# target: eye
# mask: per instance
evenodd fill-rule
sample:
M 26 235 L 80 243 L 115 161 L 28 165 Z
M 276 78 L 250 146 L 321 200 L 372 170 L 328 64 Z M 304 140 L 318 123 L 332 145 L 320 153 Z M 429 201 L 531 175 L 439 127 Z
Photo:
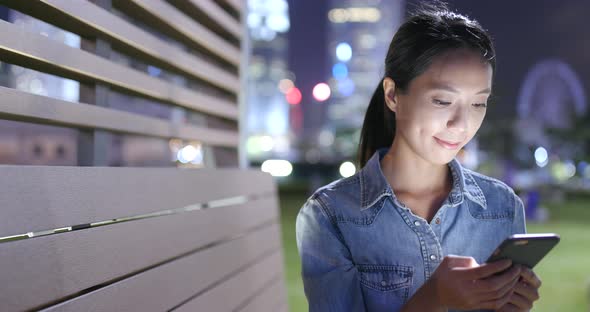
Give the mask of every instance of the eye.
M 487 103 L 475 103 L 471 105 L 475 106 L 473 107 L 481 108 L 485 108 L 487 107 Z
M 433 99 L 433 103 L 439 105 L 446 106 L 451 104 L 451 102 L 444 101 L 436 99 Z

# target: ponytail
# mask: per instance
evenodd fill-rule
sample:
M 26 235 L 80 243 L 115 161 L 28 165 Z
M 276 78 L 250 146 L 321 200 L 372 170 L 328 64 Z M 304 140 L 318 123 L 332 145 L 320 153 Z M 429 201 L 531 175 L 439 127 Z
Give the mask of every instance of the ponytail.
M 366 163 L 379 148 L 392 146 L 395 133 L 395 113 L 389 109 L 386 105 L 384 97 L 383 80 L 382 78 L 373 94 L 366 112 L 361 132 L 359 145 L 358 156 L 359 168 L 363 168 Z

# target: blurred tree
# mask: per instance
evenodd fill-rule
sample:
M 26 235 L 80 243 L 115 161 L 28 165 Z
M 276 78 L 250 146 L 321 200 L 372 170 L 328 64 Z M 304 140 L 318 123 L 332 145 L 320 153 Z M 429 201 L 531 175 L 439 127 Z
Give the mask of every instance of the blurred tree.
M 575 117 L 570 127 L 565 129 L 559 128 L 547 128 L 547 134 L 556 145 L 568 150 L 572 157 L 576 160 L 581 161 L 581 160 L 590 161 L 590 110 L 584 115 Z

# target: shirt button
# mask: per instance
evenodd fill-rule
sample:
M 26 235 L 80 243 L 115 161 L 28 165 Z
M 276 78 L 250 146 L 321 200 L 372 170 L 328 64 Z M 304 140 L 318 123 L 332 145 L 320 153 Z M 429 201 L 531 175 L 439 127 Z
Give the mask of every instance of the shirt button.
M 414 222 L 415 226 L 420 226 L 420 222 L 418 221 L 416 221 Z
M 387 282 L 383 280 L 382 282 L 381 280 L 381 285 L 383 286 L 387 286 Z
M 440 224 L 441 222 L 440 218 L 437 218 L 435 222 L 436 224 Z
M 436 255 L 431 255 L 430 258 L 432 260 L 436 260 L 437 259 Z

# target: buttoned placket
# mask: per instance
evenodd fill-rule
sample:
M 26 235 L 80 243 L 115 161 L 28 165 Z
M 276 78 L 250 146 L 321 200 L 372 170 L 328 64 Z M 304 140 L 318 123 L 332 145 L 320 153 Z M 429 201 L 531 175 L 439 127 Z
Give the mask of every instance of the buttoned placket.
M 405 219 L 408 224 L 417 235 L 420 243 L 420 248 L 422 255 L 424 267 L 425 279 L 428 280 L 441 263 L 443 256 L 443 254 L 440 237 L 442 221 L 445 209 L 447 205 L 446 201 L 443 205 L 437 212 L 432 220 L 432 224 L 430 224 L 423 218 L 414 214 L 410 209 L 394 197 L 394 203 L 401 209 Z

